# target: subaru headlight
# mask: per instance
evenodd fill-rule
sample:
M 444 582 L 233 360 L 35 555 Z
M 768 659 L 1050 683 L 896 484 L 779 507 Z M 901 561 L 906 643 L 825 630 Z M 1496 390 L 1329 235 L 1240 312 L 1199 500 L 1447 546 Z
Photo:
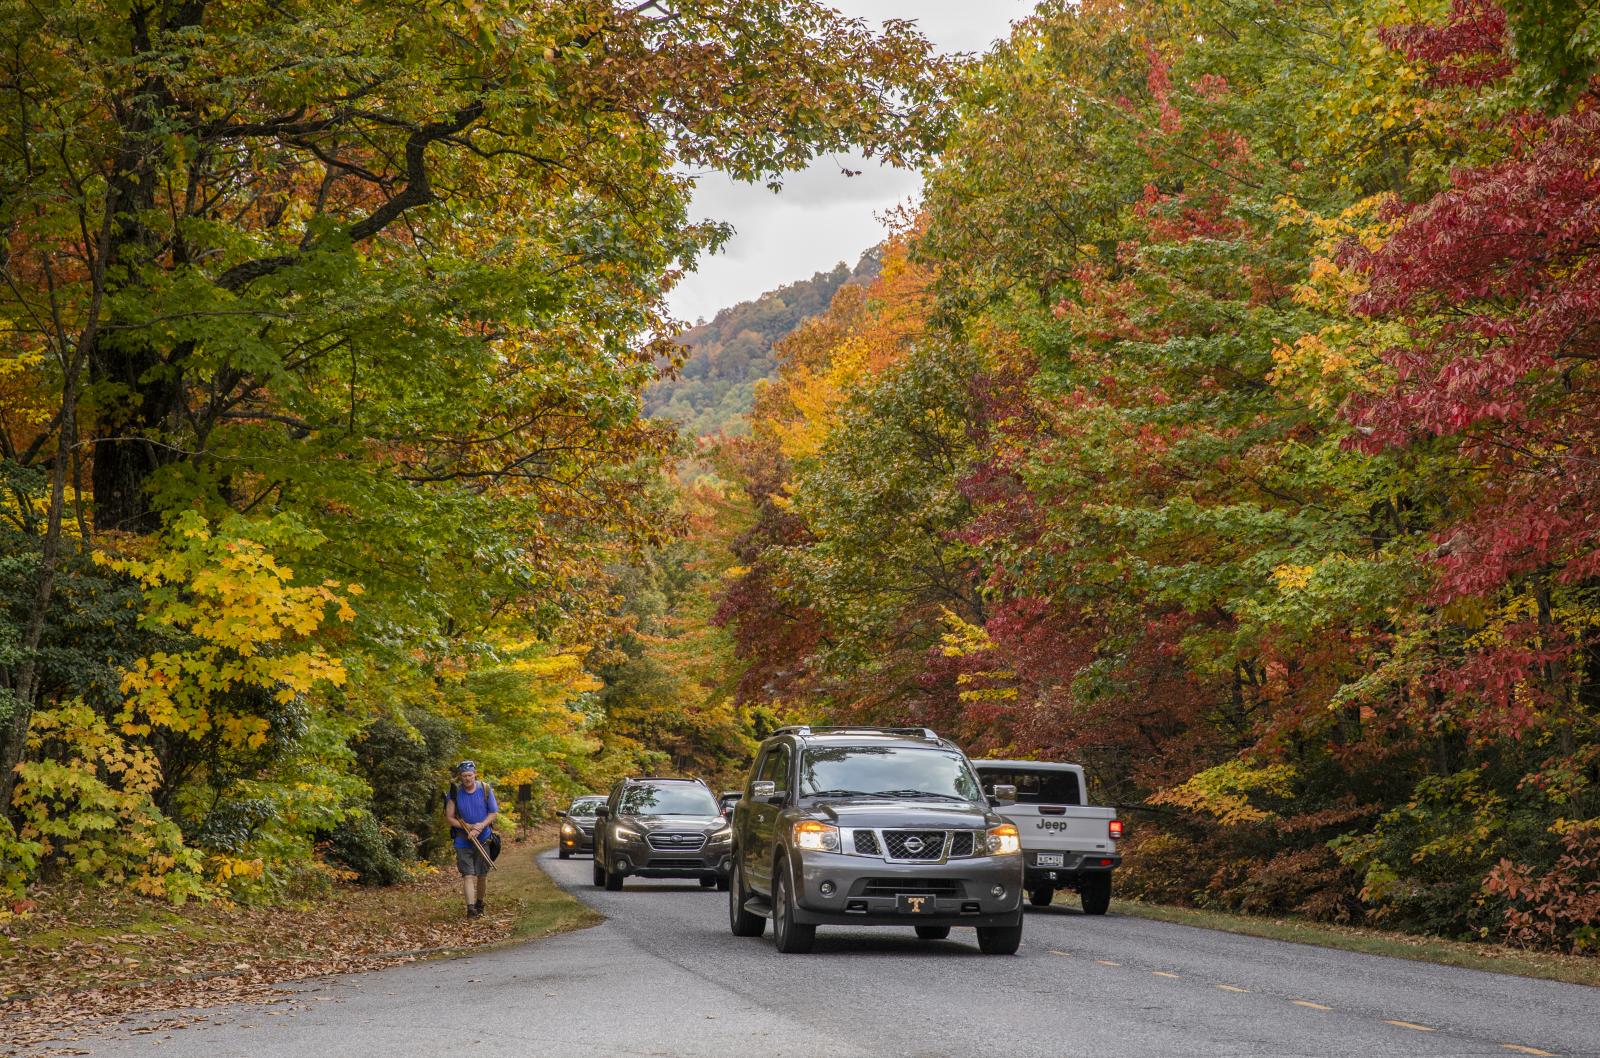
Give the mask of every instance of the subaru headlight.
M 631 827 L 619 825 L 615 830 L 615 834 L 618 839 L 626 841 L 638 841 L 643 840 L 644 834 L 639 830 Z
M 708 834 L 708 844 L 721 844 L 731 841 L 732 833 L 732 826 L 724 825 Z
M 990 854 L 996 855 L 1015 854 L 1020 853 L 1021 849 L 1019 832 L 1014 824 L 1006 823 L 987 829 L 986 846 Z
M 792 833 L 794 846 L 802 850 L 835 851 L 840 847 L 839 831 L 836 826 L 813 820 L 803 820 L 794 824 Z

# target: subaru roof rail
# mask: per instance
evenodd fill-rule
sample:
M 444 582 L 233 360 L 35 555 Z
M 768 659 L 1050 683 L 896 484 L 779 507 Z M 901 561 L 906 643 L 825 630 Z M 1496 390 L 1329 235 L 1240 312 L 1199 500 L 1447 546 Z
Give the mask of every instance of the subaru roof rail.
M 922 739 L 941 743 L 945 741 L 934 730 L 924 727 L 885 727 L 865 725 L 846 725 L 828 726 L 792 725 L 775 730 L 772 735 L 791 734 L 803 737 L 815 734 L 846 734 L 850 733 L 895 735 Z

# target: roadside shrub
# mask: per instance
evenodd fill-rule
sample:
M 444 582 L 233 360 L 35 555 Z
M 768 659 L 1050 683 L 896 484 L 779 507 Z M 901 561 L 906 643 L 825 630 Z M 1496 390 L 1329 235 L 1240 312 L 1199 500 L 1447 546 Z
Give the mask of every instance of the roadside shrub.
M 346 821 L 333 832 L 327 847 L 328 859 L 349 868 L 355 873 L 357 881 L 364 885 L 386 886 L 396 884 L 409 878 L 409 873 L 404 862 L 395 854 L 390 837 L 385 835 L 378 822 L 370 814 L 361 814 Z
M 407 710 L 404 724 L 384 715 L 365 728 L 353 745 L 357 772 L 371 789 L 371 813 L 380 829 L 389 835 L 388 844 L 393 854 L 405 861 L 428 856 L 442 848 L 448 835 L 444 832 L 441 798 L 450 759 L 460 744 L 460 730 L 455 723 L 421 709 Z
M 179 826 L 159 810 L 152 796 L 161 784 L 161 770 L 152 749 L 125 739 L 86 704 L 76 700 L 33 714 L 28 745 L 31 758 L 18 766 L 19 781 L 13 802 L 23 824 L 7 850 L 8 859 L 19 852 L 36 862 L 77 875 L 90 882 L 121 885 L 140 893 L 180 901 L 207 893 L 202 853 L 186 846 Z M 6 876 L 24 877 L 30 859 L 19 859 L 20 871 L 7 867 Z
M 1503 859 L 1491 870 L 1483 885 L 1485 892 L 1506 899 L 1505 919 L 1507 938 L 1513 942 L 1539 948 L 1552 948 L 1578 953 L 1600 952 L 1600 824 L 1592 821 L 1568 827 L 1562 835 L 1562 853 L 1551 868 L 1530 866 Z

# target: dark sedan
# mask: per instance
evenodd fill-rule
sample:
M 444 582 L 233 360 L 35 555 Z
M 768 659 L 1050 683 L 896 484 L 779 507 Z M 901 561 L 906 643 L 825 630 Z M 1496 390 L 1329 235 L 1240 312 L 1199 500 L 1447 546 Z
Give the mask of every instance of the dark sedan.
M 605 803 L 604 795 L 585 795 L 574 800 L 565 811 L 558 813 L 562 820 L 558 845 L 558 856 L 562 859 L 570 858 L 574 853 L 592 853 L 594 849 L 594 832 L 597 806 Z

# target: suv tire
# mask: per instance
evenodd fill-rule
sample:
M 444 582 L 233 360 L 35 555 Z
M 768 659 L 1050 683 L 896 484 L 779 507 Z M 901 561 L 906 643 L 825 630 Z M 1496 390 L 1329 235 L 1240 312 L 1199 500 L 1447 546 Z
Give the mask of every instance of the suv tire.
M 1029 892 L 1029 901 L 1032 906 L 1038 908 L 1048 907 L 1052 901 L 1054 893 L 1054 889 L 1050 887 L 1039 887 Z
M 1088 875 L 1081 881 L 1079 890 L 1083 912 L 1087 915 L 1102 915 L 1107 912 L 1111 897 L 1111 876 L 1107 874 Z
M 952 928 L 948 926 L 917 926 L 915 930 L 917 937 L 924 940 L 942 940 L 948 938 Z
M 606 875 L 597 855 L 592 863 L 592 877 L 593 885 L 598 888 L 604 886 L 606 879 Z
M 766 918 L 743 909 L 749 895 L 743 885 L 742 873 L 736 862 L 727 888 L 729 892 L 729 915 L 730 929 L 733 935 L 739 937 L 759 937 L 765 931 Z
M 1020 919 L 1015 926 L 991 927 L 977 927 L 976 931 L 980 950 L 986 955 L 1008 955 L 1015 954 L 1020 946 L 1023 928 Z
M 622 872 L 614 872 L 607 869 L 604 875 L 604 887 L 606 891 L 614 892 L 622 890 L 625 876 Z
M 806 954 L 812 950 L 816 929 L 815 925 L 802 925 L 794 921 L 795 904 L 788 875 L 787 861 L 778 861 L 774 873 L 773 896 L 773 932 L 776 949 L 784 954 Z

